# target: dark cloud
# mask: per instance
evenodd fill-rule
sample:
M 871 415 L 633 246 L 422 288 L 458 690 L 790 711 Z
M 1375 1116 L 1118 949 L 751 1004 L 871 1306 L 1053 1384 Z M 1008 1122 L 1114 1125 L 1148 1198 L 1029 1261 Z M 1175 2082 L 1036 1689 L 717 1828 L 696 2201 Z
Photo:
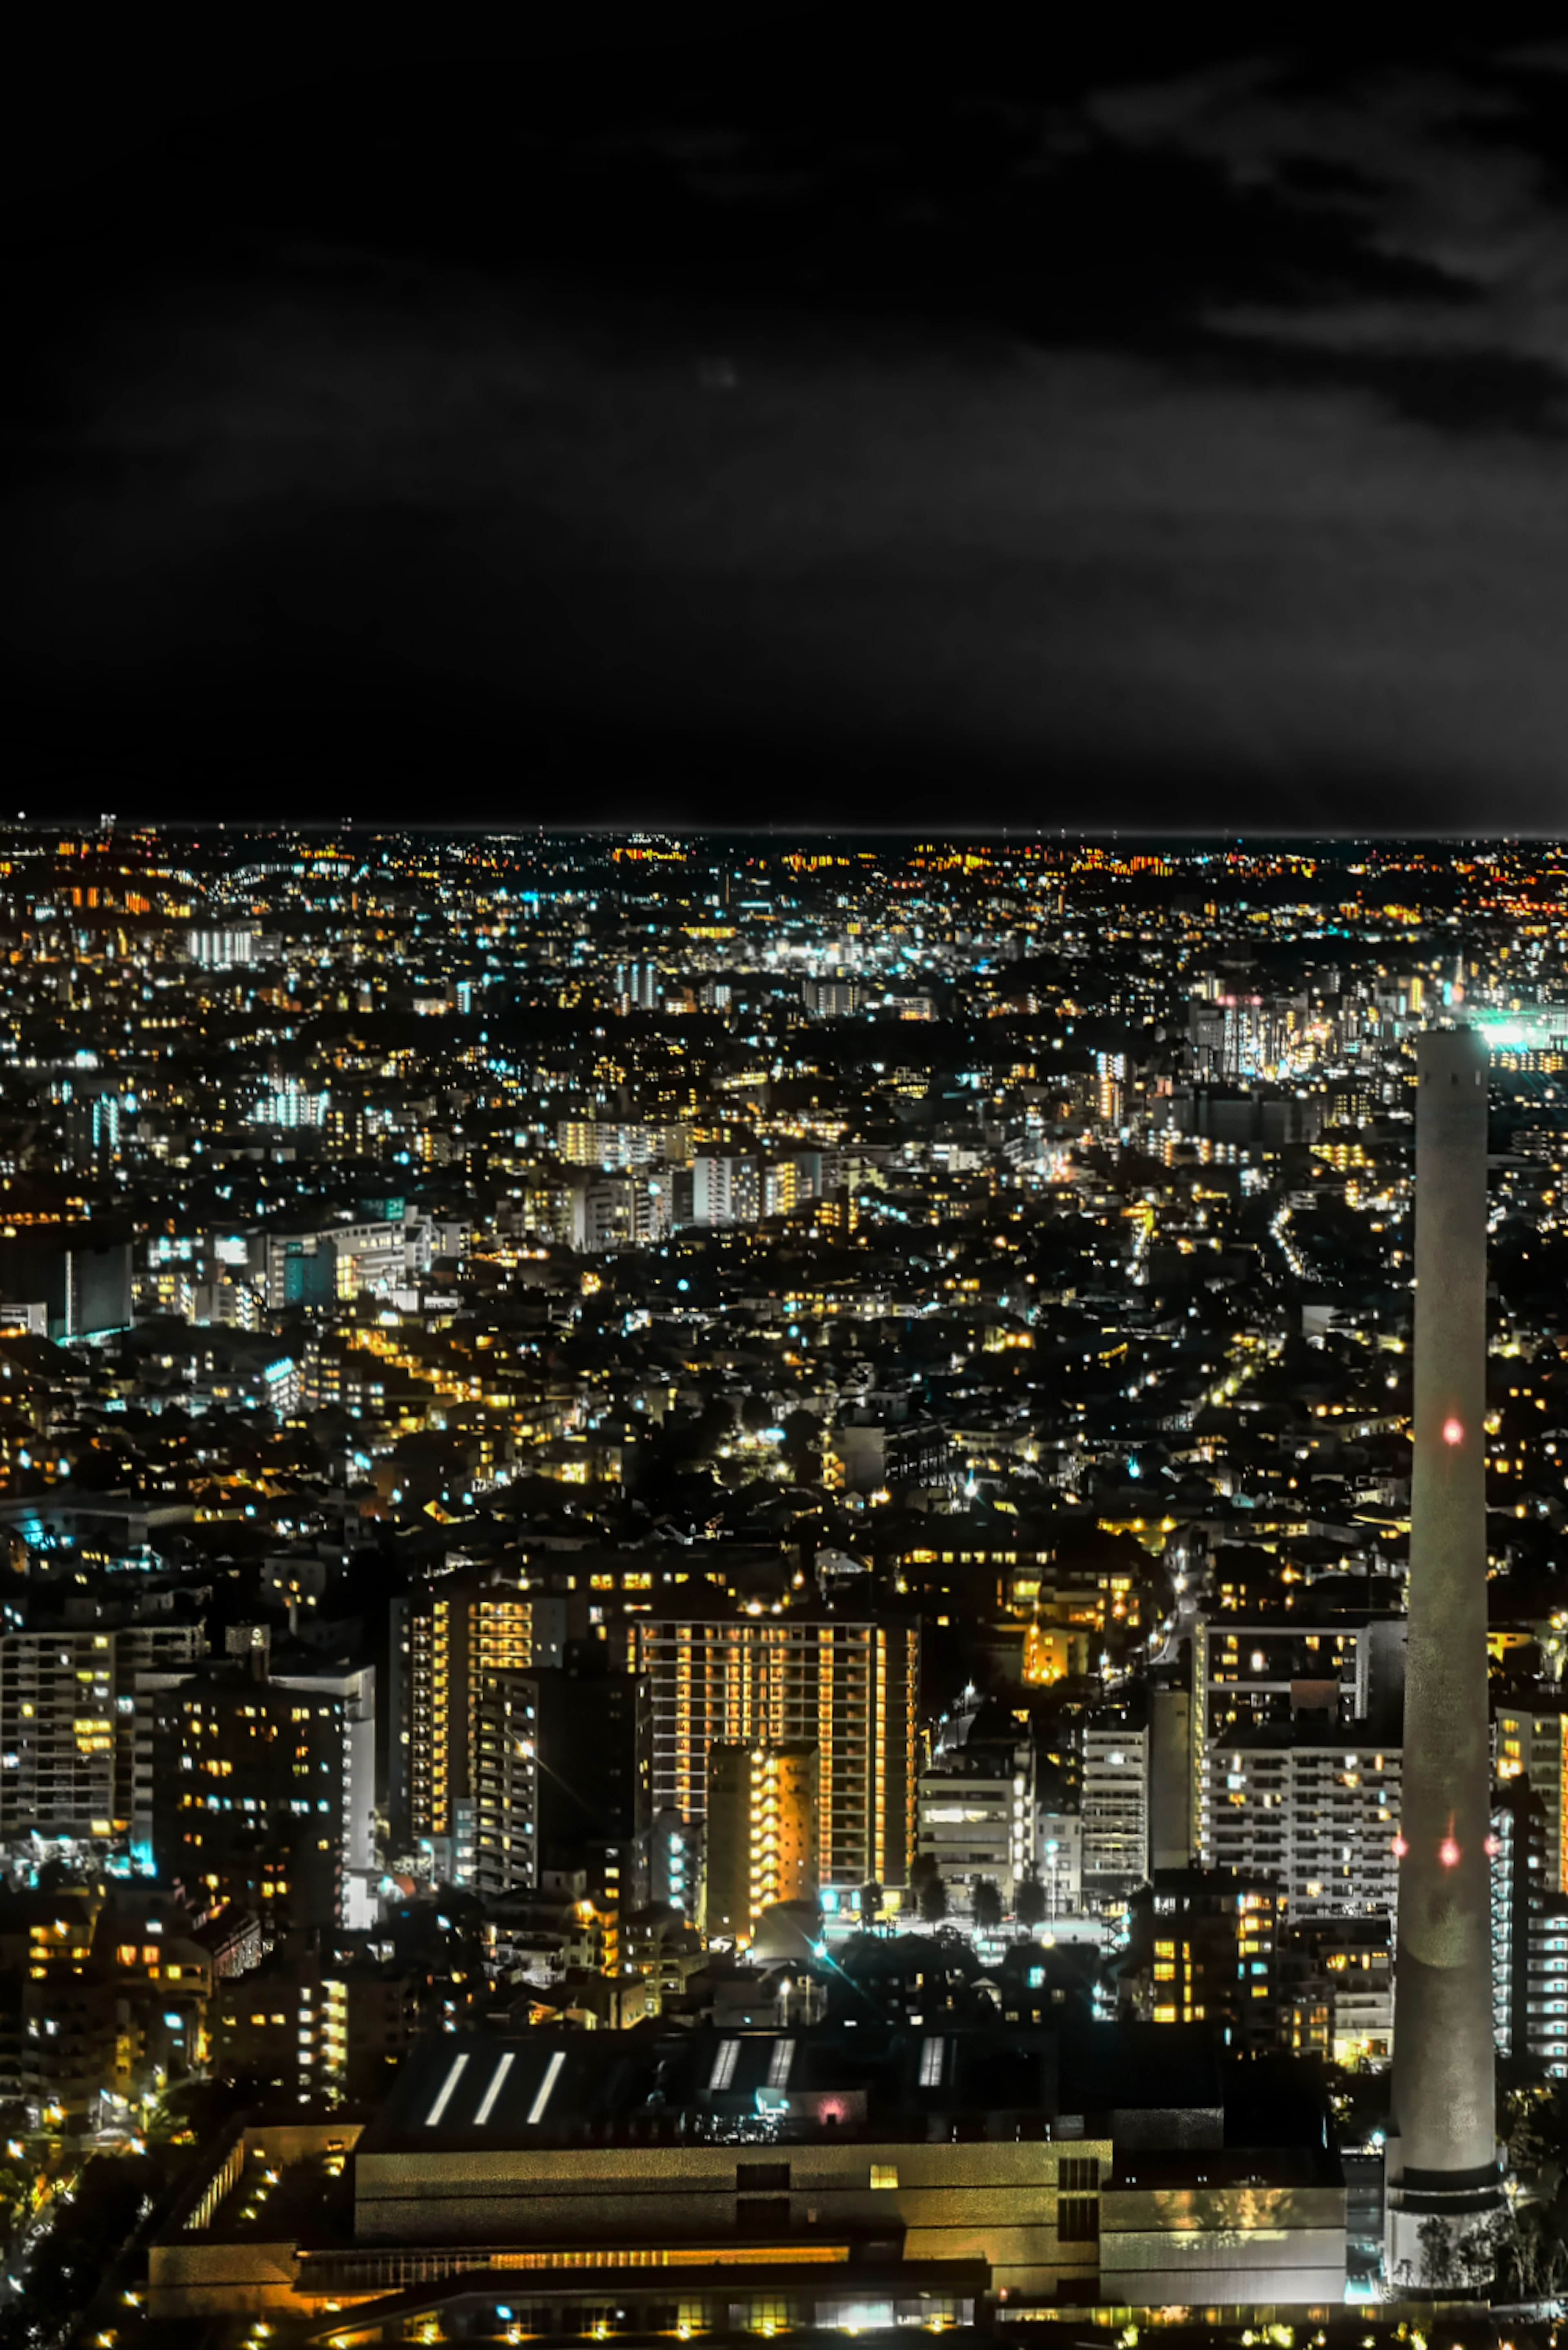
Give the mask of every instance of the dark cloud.
M 1556 655 L 1568 570 L 1563 492 L 1568 248 L 1551 136 L 1568 89 L 1563 55 L 1521 43 L 1417 57 L 1158 48 L 1119 69 L 1092 47 L 1013 57 L 981 25 L 944 53 L 851 56 L 828 18 L 776 10 L 745 45 L 703 29 L 666 49 L 617 46 L 607 18 L 576 43 L 292 77 L 275 64 L 174 93 L 132 92 L 110 140 L 32 180 L 13 209 L 19 348 L 3 421 L 11 762 L 62 795 L 124 778 L 125 795 L 407 796 L 428 776 L 432 810 L 732 818 L 763 794 L 794 813 L 1094 816 L 1328 826 L 1345 810 L 1440 829 L 1476 798 L 1500 822 L 1553 825 L 1568 698 Z
M 1338 282 L 1297 283 L 1290 301 L 1232 297 L 1205 306 L 1203 323 L 1237 339 L 1335 355 L 1376 389 L 1387 390 L 1386 364 L 1404 361 L 1438 378 L 1460 367 L 1475 419 L 1512 424 L 1532 397 L 1541 417 L 1559 423 L 1568 351 L 1568 241 L 1563 238 L 1563 187 L 1533 143 L 1554 92 L 1536 88 L 1542 68 L 1518 53 L 1508 58 L 1471 56 L 1459 69 L 1351 72 L 1332 87 L 1280 58 L 1155 87 L 1096 92 L 1088 110 L 1114 141 L 1139 155 L 1181 156 L 1220 171 L 1232 190 L 1275 199 L 1303 222 L 1328 225 L 1343 245 Z

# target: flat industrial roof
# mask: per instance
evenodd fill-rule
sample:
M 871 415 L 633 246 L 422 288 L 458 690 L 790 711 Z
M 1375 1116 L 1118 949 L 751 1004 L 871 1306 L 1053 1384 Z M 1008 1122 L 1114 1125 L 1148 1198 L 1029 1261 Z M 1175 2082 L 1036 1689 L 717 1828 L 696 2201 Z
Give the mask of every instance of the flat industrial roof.
M 948 2117 L 961 2134 L 1096 2135 L 1096 2117 L 1132 2110 L 1200 2110 L 1217 2116 L 1225 2101 L 1220 2065 L 1199 2028 L 1075 2022 L 1072 2027 L 961 2023 L 937 2012 L 925 2023 L 891 2022 L 876 2015 L 797 2029 L 704 2029 L 595 2033 L 540 2027 L 513 2037 L 479 2033 L 431 2035 L 411 2050 L 358 2148 L 364 2154 L 701 2137 L 706 2116 L 733 2125 L 766 2116 L 771 2132 L 800 2141 L 826 2132 L 886 2139 L 927 2137 L 935 2116 Z

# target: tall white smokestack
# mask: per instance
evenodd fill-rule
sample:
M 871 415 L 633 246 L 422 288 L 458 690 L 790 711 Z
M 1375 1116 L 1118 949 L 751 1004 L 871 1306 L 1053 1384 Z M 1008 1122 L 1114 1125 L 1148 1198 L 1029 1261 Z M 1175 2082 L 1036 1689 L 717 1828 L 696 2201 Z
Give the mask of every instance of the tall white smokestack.
M 1386 2242 L 1389 2282 L 1431 2288 L 1460 2282 L 1452 2260 L 1465 2238 L 1484 2227 L 1500 2199 L 1496 2141 L 1490 1902 L 1490 1754 L 1487 1669 L 1487 1555 L 1485 1480 L 1488 1058 L 1485 1041 L 1475 1030 L 1428 1031 L 1418 1039 L 1416 1127 L 1416 1264 L 1412 1492 L 1400 1870 Z

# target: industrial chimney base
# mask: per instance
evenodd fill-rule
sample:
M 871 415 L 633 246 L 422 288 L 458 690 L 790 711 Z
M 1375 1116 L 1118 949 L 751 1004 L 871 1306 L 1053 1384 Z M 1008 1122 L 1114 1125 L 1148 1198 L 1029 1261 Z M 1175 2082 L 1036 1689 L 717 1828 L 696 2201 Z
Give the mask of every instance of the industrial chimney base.
M 1499 2168 L 1495 2163 L 1470 2171 L 1444 2173 L 1410 2171 L 1388 2178 L 1385 2228 L 1385 2280 L 1394 2297 L 1433 2295 L 1447 2299 L 1490 2280 L 1490 2258 L 1466 2258 L 1470 2247 L 1494 2239 L 1494 2221 L 1503 2201 Z

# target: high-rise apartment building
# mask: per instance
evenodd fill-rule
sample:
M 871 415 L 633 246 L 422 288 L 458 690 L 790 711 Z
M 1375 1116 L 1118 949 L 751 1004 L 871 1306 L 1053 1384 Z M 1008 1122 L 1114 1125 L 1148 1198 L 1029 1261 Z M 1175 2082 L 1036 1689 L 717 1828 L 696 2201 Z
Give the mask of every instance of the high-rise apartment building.
M 608 1669 L 605 1643 L 591 1640 L 567 1642 L 564 1662 L 522 1673 L 511 1669 L 481 1674 L 476 1695 L 472 1774 L 472 1834 L 465 1849 L 466 1883 L 482 1893 L 496 1894 L 515 1887 L 537 1887 L 546 1874 L 587 1869 L 596 1880 L 613 1868 L 619 1889 L 619 1856 L 630 1849 L 638 1828 L 638 1788 L 646 1773 L 642 1686 L 631 1674 Z
M 718 1743 L 710 1751 L 702 1929 L 706 1935 L 748 1943 L 763 1911 L 779 1901 L 815 1901 L 818 1889 L 818 1756 L 815 1743 Z
M 223 969 L 251 964 L 255 956 L 256 938 L 251 931 L 230 927 L 202 927 L 191 929 L 187 934 L 187 949 L 191 961 L 204 968 Z
M 441 1880 L 464 1886 L 474 1881 L 482 1738 L 497 1739 L 507 1717 L 505 1682 L 561 1661 L 568 1636 L 587 1631 L 587 1595 L 534 1592 L 493 1575 L 462 1572 L 436 1579 L 393 1601 L 390 1644 L 392 1682 L 389 1710 L 392 1740 L 389 1794 L 393 1847 Z M 493 1784 L 483 1805 L 486 1835 L 523 1835 L 524 1829 L 498 1827 Z
M 268 1679 L 266 1650 L 257 1648 L 237 1661 L 206 1662 L 159 1692 L 152 1729 L 152 1847 L 160 1876 L 198 1907 L 252 1908 L 268 1929 L 332 1929 L 348 1923 L 346 1873 L 349 1853 L 359 1848 L 350 1835 L 346 1805 L 355 1799 L 355 1778 L 344 1769 L 363 1696 L 302 1676 L 289 1683 Z
M 618 1172 L 574 1176 L 570 1190 L 571 1245 L 582 1253 L 593 1253 L 615 1247 L 649 1245 L 669 1232 L 673 1216 L 674 1182 L 669 1172 Z
M 852 1017 L 859 1009 L 865 993 L 859 982 L 845 978 L 815 979 L 807 977 L 801 981 L 801 999 L 804 1010 L 810 1015 L 826 1018 Z
M 1210 976 L 1189 1001 L 1189 1045 L 1192 1066 L 1199 1078 L 1241 1084 L 1272 1073 L 1288 1047 L 1292 1034 L 1303 1024 L 1306 1010 L 1305 998 L 1271 997 L 1241 992 L 1227 980 Z
M 506 1672 L 483 1675 L 476 1693 L 472 1739 L 472 1842 L 466 1883 L 482 1895 L 495 1896 L 517 1887 L 536 1887 L 539 1878 L 537 1721 L 532 1686 L 523 1675 Z
M 117 1805 L 115 1677 L 112 1633 L 60 1631 L 57 1634 L 16 1632 L 0 1638 L 0 1829 L 11 1836 L 36 1828 L 43 1834 L 108 1836 L 114 1832 Z
M 1096 1126 L 1118 1128 L 1123 1124 L 1126 1112 L 1127 1078 L 1127 1060 L 1124 1054 L 1099 1052 L 1096 1056 L 1092 1093 L 1092 1115 Z
M 560 1158 L 568 1165 L 605 1170 L 644 1169 L 651 1162 L 683 1164 L 690 1147 L 684 1126 L 587 1117 L 559 1119 L 556 1128 L 556 1146 Z
M 712 1156 L 698 1155 L 692 1161 L 692 1221 L 699 1223 L 755 1222 L 762 1211 L 762 1180 L 757 1160 L 739 1155 Z
M 1399 1750 L 1354 1722 L 1336 1725 L 1307 1720 L 1239 1728 L 1215 1739 L 1210 1748 L 1206 1815 L 1212 1865 L 1248 1875 L 1269 1874 L 1289 1892 L 1291 1917 L 1397 1915 L 1402 1757 Z
M 322 1127 L 326 1122 L 329 1112 L 329 1096 L 326 1088 L 312 1088 L 292 1074 L 280 1078 L 262 1091 L 249 1116 L 252 1123 L 289 1128 Z
M 1564 1790 L 1568 1783 L 1568 1711 L 1562 1699 L 1537 1690 L 1527 1703 L 1517 1701 L 1498 1704 L 1495 1709 L 1495 1749 L 1497 1775 L 1507 1791 L 1526 1785 L 1539 1802 L 1539 1842 L 1540 1866 L 1552 1891 L 1568 1895 L 1568 1853 L 1564 1845 Z
M 1527 1783 L 1519 1780 L 1505 1787 L 1491 1814 L 1490 1908 L 1494 2040 L 1501 2054 L 1531 2059 L 1556 2078 L 1568 2077 L 1568 1898 L 1560 1888 L 1551 1864 L 1551 1823 L 1545 1804 Z
M 134 1693 L 139 1671 L 179 1669 L 202 1655 L 205 1638 L 199 1624 L 144 1623 L 108 1629 L 67 1627 L 8 1632 L 0 1638 L 0 1839 L 37 1832 L 47 1836 L 106 1837 L 123 1832 L 132 1822 L 134 1773 Z
M 273 1685 L 306 1700 L 328 1703 L 340 1742 L 338 1801 L 341 1876 L 338 1923 L 354 1931 L 367 1928 L 375 1920 L 379 1877 L 376 1849 L 377 1780 L 375 1667 L 324 1658 L 318 1662 L 296 1657 L 273 1660 Z
M 787 1214 L 806 1201 L 820 1197 L 824 1187 L 824 1153 L 797 1151 L 769 1160 L 763 1170 L 762 1213 L 765 1216 Z
M 1121 1899 L 1147 1879 L 1149 1868 L 1147 1787 L 1148 1783 L 1147 1730 L 1117 1721 L 1093 1723 L 1084 1731 L 1081 1780 L 1083 1898 L 1088 1907 Z
M 657 1009 L 664 989 L 656 965 L 649 960 L 635 960 L 617 963 L 614 972 L 614 990 L 618 1005 L 623 1012 L 633 1010 L 652 1011 Z
M 705 1828 L 709 1814 L 709 1750 L 722 1743 L 815 1743 L 820 1760 L 819 1867 L 824 1887 L 853 1888 L 872 1880 L 895 1888 L 906 1886 L 915 1852 L 919 1623 L 898 1617 L 850 1619 L 815 1607 L 774 1616 L 734 1607 L 721 1614 L 687 1616 L 674 1604 L 637 1623 L 639 1668 L 649 1681 L 651 1768 L 647 1813 L 672 1812 L 690 1826 Z
M 1311 1719 L 1328 1724 L 1358 1721 L 1397 1745 L 1403 1690 L 1406 1626 L 1401 1618 L 1361 1616 L 1327 1608 L 1314 1613 L 1307 1600 L 1288 1614 L 1233 1616 L 1220 1609 L 1200 1614 L 1193 1627 L 1189 1742 L 1192 1846 L 1205 1866 L 1216 1865 L 1210 1753 L 1215 1741 L 1239 1729 Z

